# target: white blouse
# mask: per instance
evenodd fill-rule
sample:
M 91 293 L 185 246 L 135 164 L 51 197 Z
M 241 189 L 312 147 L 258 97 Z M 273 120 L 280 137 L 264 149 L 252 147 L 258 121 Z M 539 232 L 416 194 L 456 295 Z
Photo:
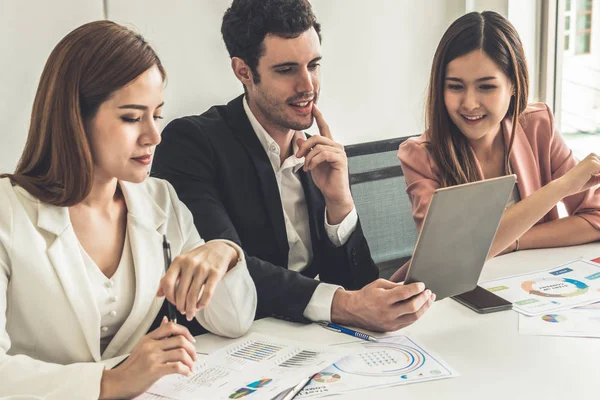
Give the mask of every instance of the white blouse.
M 188 252 L 204 244 L 193 223 L 192 214 L 178 199 L 173 187 L 163 180 L 149 178 L 141 183 L 119 182 L 127 204 L 127 238 L 121 262 L 112 278 L 107 280 L 83 253 L 70 220 L 68 208 L 44 203 L 7 179 L 0 179 L 0 397 L 22 394 L 33 395 L 49 400 L 78 399 L 98 400 L 105 361 L 131 352 L 148 331 L 164 303 L 164 298 L 155 295 L 165 270 L 162 246 L 163 234 L 168 236 L 174 256 Z M 238 337 L 247 332 L 254 318 L 257 298 L 255 286 L 249 274 L 243 252 L 238 246 L 231 244 L 238 250 L 239 262 L 219 281 L 210 303 L 195 314 L 198 322 L 212 333 L 228 337 Z M 106 347 L 101 354 L 101 343 Z M 136 299 L 127 298 L 128 293 Z
M 85 268 L 92 290 L 92 294 L 101 318 L 100 329 L 100 350 L 102 355 L 113 337 L 123 324 L 132 310 L 135 297 L 135 279 L 134 264 L 128 236 L 126 232 L 122 255 L 117 269 L 111 278 L 103 274 L 100 269 L 87 253 L 79 242 L 79 245 Z

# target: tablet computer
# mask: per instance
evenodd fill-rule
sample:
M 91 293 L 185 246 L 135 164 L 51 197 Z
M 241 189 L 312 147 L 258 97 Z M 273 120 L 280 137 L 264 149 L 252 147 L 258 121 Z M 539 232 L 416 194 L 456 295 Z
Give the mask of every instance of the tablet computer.
M 435 294 L 437 300 L 471 291 L 476 287 L 482 270 L 508 200 L 516 181 L 515 174 L 501 177 L 439 189 L 435 191 L 431 201 L 415 247 L 405 283 L 422 282 Z

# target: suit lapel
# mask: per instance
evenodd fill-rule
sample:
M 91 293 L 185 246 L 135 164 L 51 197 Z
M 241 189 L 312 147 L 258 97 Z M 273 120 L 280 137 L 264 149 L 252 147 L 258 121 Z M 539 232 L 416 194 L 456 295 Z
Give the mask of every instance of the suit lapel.
M 275 234 L 277 248 L 287 261 L 289 248 L 280 194 L 273 168 L 257 136 L 252 127 L 244 110 L 242 101 L 244 96 L 240 96 L 228 103 L 226 120 L 232 131 L 245 149 L 253 164 L 259 179 L 263 197 L 272 228 Z
M 516 129 L 511 153 L 509 159 L 514 173 L 518 176 L 517 185 L 519 190 L 520 198 L 524 198 L 530 196 L 536 189 L 542 187 L 540 178 L 539 169 L 535 155 L 533 153 L 526 136 L 520 123 L 518 123 Z M 505 118 L 502 122 L 502 126 L 506 147 L 509 144 L 512 127 L 512 122 L 510 118 Z
M 535 189 L 541 187 L 540 175 L 532 172 L 538 171 L 537 162 L 525 135 L 521 124 L 518 124 L 515 133 L 515 138 L 509 160 L 513 173 L 517 175 L 517 186 L 519 190 L 520 198 L 524 198 L 532 194 Z M 505 143 L 505 147 L 509 145 L 512 126 L 511 117 L 507 117 L 501 123 L 502 132 Z M 479 174 L 482 178 L 484 175 L 480 164 L 471 147 Z
M 92 294 L 92 289 L 87 275 L 76 235 L 71 224 L 67 207 L 58 207 L 38 201 L 38 227 L 57 236 L 47 250 L 48 258 L 52 264 L 65 293 L 69 301 L 80 326 L 94 361 L 100 361 L 100 315 Z
M 131 312 L 106 349 L 101 358 L 107 359 L 118 355 L 123 346 L 138 342 L 141 337 L 146 333 L 164 300 L 156 296 L 159 281 L 164 273 L 162 246 L 162 233 L 167 217 L 145 190 L 143 185 L 123 182 L 119 182 L 124 195 L 128 210 L 127 221 L 127 230 L 135 271 L 135 285 L 136 289 L 134 302 Z

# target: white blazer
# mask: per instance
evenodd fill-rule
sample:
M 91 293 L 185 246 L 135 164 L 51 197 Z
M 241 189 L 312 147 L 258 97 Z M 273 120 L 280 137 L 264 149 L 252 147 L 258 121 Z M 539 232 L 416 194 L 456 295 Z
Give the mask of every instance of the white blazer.
M 100 350 L 101 320 L 89 282 L 67 208 L 54 206 L 41 202 L 19 186 L 12 186 L 8 179 L 0 179 L 0 396 L 23 394 L 36 395 L 48 399 L 95 399 L 99 397 L 101 377 L 105 367 L 102 361 L 131 352 L 150 327 L 162 305 L 164 298 L 156 296 L 160 279 L 165 274 L 161 235 L 166 234 L 174 256 L 196 248 L 204 243 L 194 226 L 191 213 L 179 200 L 172 186 L 163 180 L 149 178 L 140 184 L 119 182 L 128 208 L 127 229 L 134 261 L 136 290 L 134 303 L 130 314 L 101 357 Z M 255 315 L 257 296 L 254 284 L 248 272 L 242 250 L 236 246 L 241 261 L 220 282 L 209 305 L 195 315 L 201 325 L 215 334 L 231 337 L 242 336 L 249 328 Z

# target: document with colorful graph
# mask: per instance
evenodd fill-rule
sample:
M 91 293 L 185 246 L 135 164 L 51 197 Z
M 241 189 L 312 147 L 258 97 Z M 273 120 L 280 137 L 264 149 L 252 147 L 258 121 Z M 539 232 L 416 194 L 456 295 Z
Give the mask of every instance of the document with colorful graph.
M 551 314 L 556 311 L 567 309 L 600 301 L 600 264 L 583 260 L 577 260 L 558 267 L 546 270 L 499 279 L 479 284 L 484 288 L 513 303 L 513 309 L 525 315 L 534 316 L 545 314 Z
M 256 333 L 253 333 L 209 355 L 195 364 L 193 376 L 171 375 L 162 378 L 149 389 L 148 393 L 179 400 L 198 399 L 228 399 L 269 400 L 349 354 L 347 349 L 318 346 L 285 340 Z
M 600 303 L 596 303 L 567 310 L 531 317 L 520 315 L 519 322 L 519 333 L 529 335 L 556 336 L 583 337 L 589 337 L 600 338 Z
M 297 398 L 308 398 L 325 396 L 353 391 L 421 382 L 458 376 L 458 373 L 441 360 L 406 336 L 402 335 L 381 337 L 377 342 L 355 342 L 337 345 L 331 347 L 343 347 L 355 353 L 342 359 L 315 375 L 308 385 L 300 392 Z

